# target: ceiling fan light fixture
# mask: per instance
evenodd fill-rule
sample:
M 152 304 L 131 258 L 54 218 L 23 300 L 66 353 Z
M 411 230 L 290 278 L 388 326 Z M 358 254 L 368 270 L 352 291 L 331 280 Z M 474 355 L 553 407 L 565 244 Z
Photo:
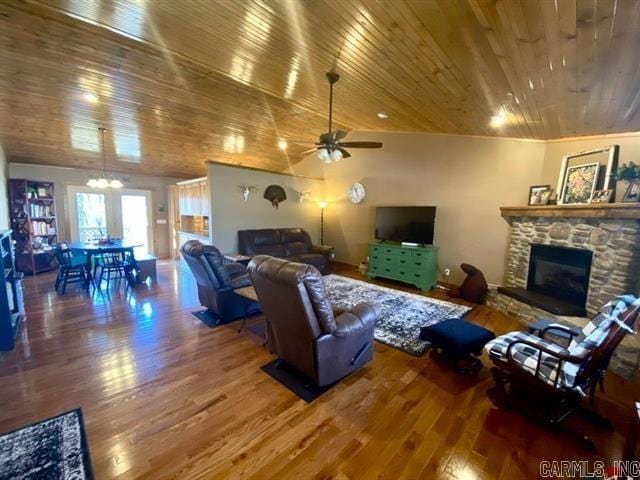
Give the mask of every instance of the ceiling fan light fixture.
M 334 149 L 330 154 L 331 159 L 333 162 L 337 162 L 343 159 L 343 155 L 341 151 L 337 149 Z
M 279 140 L 278 143 L 278 148 L 283 151 L 287 149 L 288 144 L 286 140 Z
M 381 111 L 377 113 L 378 118 L 383 119 L 388 119 L 389 117 L 390 116 L 386 113 Z
M 109 183 L 110 188 L 119 189 L 123 187 L 123 183 L 120 180 L 116 179 L 112 179 Z
M 91 188 L 97 188 L 97 179 L 93 178 L 91 178 L 87 181 L 86 185 Z
M 318 150 L 317 155 L 318 159 L 324 162 L 325 163 L 330 163 L 331 161 L 331 157 L 327 149 L 323 148 L 322 148 Z

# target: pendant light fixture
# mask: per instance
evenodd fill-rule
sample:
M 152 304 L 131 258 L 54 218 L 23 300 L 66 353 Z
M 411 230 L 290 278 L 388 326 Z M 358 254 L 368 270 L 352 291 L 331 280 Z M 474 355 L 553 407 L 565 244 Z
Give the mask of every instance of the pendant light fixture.
M 112 176 L 107 176 L 106 167 L 105 138 L 106 129 L 100 126 L 97 130 L 101 133 L 103 166 L 102 174 L 91 178 L 87 181 L 86 185 L 92 188 L 97 188 L 101 189 L 108 188 L 118 189 L 123 187 L 122 181 Z

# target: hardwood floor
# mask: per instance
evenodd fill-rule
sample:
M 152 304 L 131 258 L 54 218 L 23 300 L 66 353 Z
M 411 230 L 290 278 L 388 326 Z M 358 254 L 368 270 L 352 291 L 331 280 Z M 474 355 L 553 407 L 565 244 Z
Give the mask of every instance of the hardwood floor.
M 597 406 L 615 422 L 616 434 L 600 432 L 576 418 L 572 423 L 593 434 L 600 451 L 594 457 L 559 434 L 545 430 L 516 413 L 494 407 L 485 391 L 494 384 L 487 367 L 476 377 L 457 375 L 427 354 L 419 359 L 376 342 L 373 362 L 308 405 L 258 369 L 273 358 L 261 345 L 261 318 L 252 319 L 240 334 L 234 324 L 210 330 L 190 313 L 199 309 L 192 274 L 170 260 L 158 264 L 158 283 L 124 294 L 124 287 L 111 289 L 111 296 L 91 295 L 71 287 L 65 296 L 55 294 L 51 274 L 25 279 L 28 319 L 22 330 L 18 347 L 0 360 L 0 433 L 79 407 L 83 409 L 96 478 L 303 478 L 334 479 L 368 478 L 412 479 L 537 478 L 540 460 L 601 459 L 607 463 L 619 458 L 633 400 L 639 398 L 638 381 L 627 382 L 609 373 L 606 394 L 599 394 Z M 477 307 L 469 318 L 499 334 L 520 327 L 516 322 L 486 307 Z M 358 278 L 357 271 L 340 271 Z

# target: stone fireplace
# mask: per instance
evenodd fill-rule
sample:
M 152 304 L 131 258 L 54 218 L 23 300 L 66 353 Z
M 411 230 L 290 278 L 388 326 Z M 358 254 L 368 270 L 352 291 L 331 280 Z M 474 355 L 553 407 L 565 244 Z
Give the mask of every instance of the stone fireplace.
M 629 293 L 638 294 L 640 275 L 640 204 L 603 204 L 599 205 L 573 205 L 518 207 L 503 207 L 500 212 L 510 226 L 510 240 L 507 255 L 505 286 L 490 290 L 488 304 L 529 325 L 542 317 L 581 329 L 601 306 L 615 296 Z M 638 369 L 640 345 L 636 336 L 627 336 L 612 359 L 611 369 L 628 377 Z

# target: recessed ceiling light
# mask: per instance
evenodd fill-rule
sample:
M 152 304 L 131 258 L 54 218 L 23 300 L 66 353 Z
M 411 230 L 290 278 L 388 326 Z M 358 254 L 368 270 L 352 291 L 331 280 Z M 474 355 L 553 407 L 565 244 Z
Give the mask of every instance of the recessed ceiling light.
M 384 112 L 381 112 L 377 113 L 378 118 L 382 119 L 386 119 L 390 116 L 386 113 Z
M 490 126 L 493 128 L 499 128 L 504 125 L 505 121 L 504 117 L 497 115 L 490 117 Z
M 501 108 L 498 114 L 490 117 L 490 126 L 493 128 L 499 128 L 503 126 L 505 124 L 507 117 L 506 111 L 502 108 Z
M 92 103 L 96 103 L 97 102 L 99 98 L 97 94 L 93 93 L 94 92 L 85 91 L 82 95 L 84 99 L 88 102 Z
M 279 140 L 278 144 L 278 148 L 282 150 L 286 150 L 288 145 L 286 140 Z

